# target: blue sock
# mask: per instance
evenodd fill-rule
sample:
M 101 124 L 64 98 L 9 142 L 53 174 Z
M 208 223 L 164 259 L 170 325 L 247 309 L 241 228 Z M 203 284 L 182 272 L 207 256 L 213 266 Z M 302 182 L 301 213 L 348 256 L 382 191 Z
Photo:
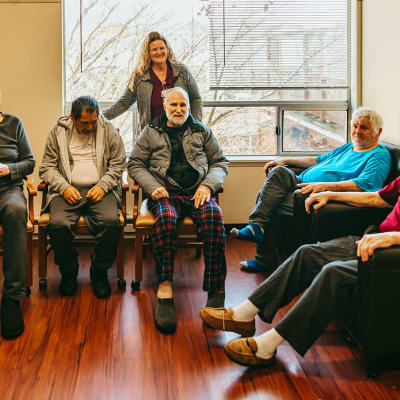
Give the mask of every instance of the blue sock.
M 239 234 L 237 238 L 241 240 L 245 240 L 254 242 L 263 243 L 264 239 L 264 232 L 260 225 L 250 224 L 245 227 L 239 230 Z
M 255 258 L 251 259 L 248 259 L 250 260 L 240 262 L 241 267 L 246 271 L 251 272 L 265 272 L 265 268 L 261 265 L 256 262 L 255 259 Z

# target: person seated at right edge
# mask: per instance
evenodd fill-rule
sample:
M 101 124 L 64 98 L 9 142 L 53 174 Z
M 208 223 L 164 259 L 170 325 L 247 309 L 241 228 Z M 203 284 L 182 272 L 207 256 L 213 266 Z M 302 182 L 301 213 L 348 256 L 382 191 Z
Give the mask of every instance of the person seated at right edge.
M 308 213 L 312 204 L 315 210 L 322 207 L 329 201 L 341 201 L 355 206 L 384 207 L 394 207 L 378 228 L 372 225 L 367 228 L 362 237 L 351 235 L 320 243 L 303 245 L 285 261 L 243 302 L 234 308 L 203 308 L 200 314 L 205 323 L 212 328 L 239 333 L 245 337 L 232 340 L 225 345 L 225 352 L 230 359 L 239 364 L 251 366 L 266 366 L 274 363 L 278 346 L 285 340 L 303 357 L 340 309 L 346 309 L 357 299 L 358 267 L 358 256 L 364 263 L 374 254 L 375 249 L 386 248 L 400 244 L 400 176 L 379 191 L 371 192 L 334 192 L 330 191 L 312 194 L 306 200 L 305 205 Z M 263 321 L 271 323 L 278 310 L 288 304 L 302 292 L 302 295 L 281 320 L 271 329 L 255 338 L 255 318 L 258 314 Z M 383 325 L 380 330 L 386 330 Z
M 352 114 L 351 129 L 351 141 L 323 155 L 304 158 L 275 159 L 266 163 L 263 170 L 269 170 L 263 186 L 257 196 L 256 204 L 249 217 L 249 225 L 239 230 L 234 227 L 229 234 L 237 239 L 257 242 L 257 252 L 255 258 L 240 262 L 241 268 L 249 272 L 272 272 L 277 268 L 276 243 L 272 220 L 277 213 L 289 215 L 293 215 L 293 194 L 295 190 L 300 188 L 301 194 L 308 194 L 326 191 L 362 191 L 371 192 L 381 189 L 390 171 L 391 161 L 390 153 L 384 146 L 379 144 L 379 138 L 381 134 L 383 122 L 381 116 L 375 111 L 368 107 L 360 107 Z M 298 176 L 286 166 L 300 166 L 308 166 L 308 168 Z

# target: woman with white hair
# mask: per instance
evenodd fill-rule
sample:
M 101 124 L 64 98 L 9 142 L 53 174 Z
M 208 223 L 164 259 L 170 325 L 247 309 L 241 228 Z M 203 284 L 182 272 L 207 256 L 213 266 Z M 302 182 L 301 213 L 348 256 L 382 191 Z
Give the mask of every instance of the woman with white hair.
M 163 96 L 166 90 L 178 86 L 186 90 L 189 96 L 190 107 L 193 117 L 197 120 L 201 120 L 202 116 L 202 102 L 198 87 L 194 78 L 187 67 L 177 61 L 175 56 L 165 37 L 156 32 L 151 32 L 146 37 L 141 47 L 138 61 L 131 76 L 128 86 L 121 97 L 111 106 L 102 113 L 107 119 L 111 120 L 128 110 L 133 103 L 137 102 L 141 129 L 151 122 L 151 120 L 159 116 L 163 113 Z

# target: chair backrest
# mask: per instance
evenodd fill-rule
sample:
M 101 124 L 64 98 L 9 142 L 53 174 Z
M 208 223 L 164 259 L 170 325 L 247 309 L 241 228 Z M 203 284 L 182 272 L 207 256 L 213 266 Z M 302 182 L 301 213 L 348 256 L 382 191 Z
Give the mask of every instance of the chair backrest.
M 388 178 L 387 179 L 385 183 L 386 184 L 390 182 L 400 175 L 400 146 L 386 142 L 381 141 L 380 143 L 386 148 L 387 148 L 391 156 L 391 167 Z

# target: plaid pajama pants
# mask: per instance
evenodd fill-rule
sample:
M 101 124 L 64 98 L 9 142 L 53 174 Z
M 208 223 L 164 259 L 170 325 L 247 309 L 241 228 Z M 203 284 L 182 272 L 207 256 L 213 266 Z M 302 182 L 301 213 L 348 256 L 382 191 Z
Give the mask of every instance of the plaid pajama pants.
M 222 212 L 214 197 L 203 205 L 196 209 L 194 206 L 194 201 L 190 200 L 193 195 L 180 195 L 169 193 L 169 198 L 165 198 L 154 201 L 149 198 L 149 207 L 155 217 L 156 221 L 153 227 L 152 244 L 156 270 L 159 282 L 167 280 L 172 281 L 174 268 L 174 259 L 177 242 L 177 224 L 181 216 L 188 215 L 193 219 L 196 229 L 204 244 L 203 249 L 204 254 L 205 268 L 203 282 L 203 290 L 208 292 L 216 290 L 223 291 L 226 274 L 225 243 L 225 233 Z

